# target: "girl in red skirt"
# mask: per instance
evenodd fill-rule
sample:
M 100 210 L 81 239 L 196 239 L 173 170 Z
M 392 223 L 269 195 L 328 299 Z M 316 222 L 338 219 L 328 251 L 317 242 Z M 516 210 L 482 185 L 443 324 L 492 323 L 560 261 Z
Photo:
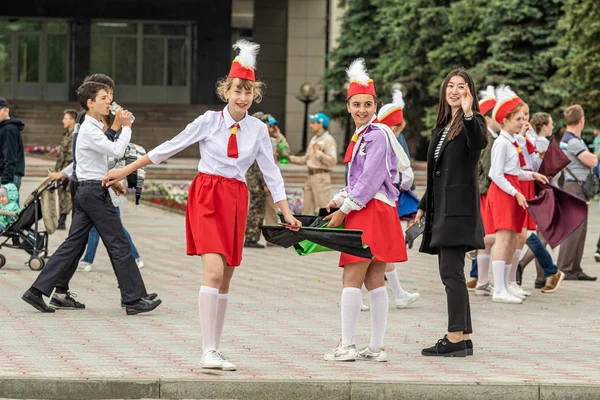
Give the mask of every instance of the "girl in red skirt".
M 353 361 L 357 359 L 373 361 L 387 361 L 387 355 L 384 349 L 384 341 L 388 312 L 388 296 L 384 281 L 386 263 L 402 262 L 407 260 L 406 248 L 402 230 L 397 214 L 396 203 L 399 193 L 394 183 L 399 181 L 399 173 L 411 166 L 408 158 L 392 132 L 386 125 L 374 123 L 377 102 L 374 84 L 366 72 L 363 59 L 357 59 L 347 70 L 350 81 L 347 97 L 347 108 L 355 122 L 357 129 L 347 150 L 344 162 L 349 163 L 348 176 L 348 186 L 335 196 L 328 207 L 337 207 L 341 209 L 326 217 L 330 227 L 340 226 L 345 221 L 345 228 L 363 230 L 363 243 L 370 246 L 374 259 L 366 259 L 342 253 L 339 265 L 344 268 L 341 304 L 342 328 L 342 340 L 334 350 L 323 357 L 327 361 Z M 354 340 L 361 307 L 361 288 L 364 283 L 369 292 L 371 320 L 371 339 L 369 345 L 357 352 Z
M 235 268 L 241 264 L 248 207 L 248 191 L 245 181 L 245 174 L 253 162 L 257 161 L 273 199 L 290 225 L 299 228 L 301 224 L 293 216 L 288 206 L 283 180 L 279 169 L 274 161 L 270 138 L 266 124 L 246 113 L 254 101 L 261 101 L 263 84 L 255 79 L 255 61 L 260 45 L 240 39 L 233 47 L 241 51 L 233 62 L 228 77 L 217 83 L 217 95 L 228 104 L 222 111 L 208 111 L 189 124 L 180 134 L 152 150 L 144 157 L 122 169 L 110 170 L 104 180 L 107 185 L 120 181 L 133 172 L 151 163 L 158 164 L 193 144 L 200 143 L 199 173 L 190 186 L 186 214 L 187 255 L 201 255 L 204 273 L 198 300 L 203 343 L 202 368 L 235 370 L 235 366 L 225 358 L 219 350 L 228 298 L 229 286 Z
M 491 167 L 489 175 L 492 181 L 488 191 L 485 229 L 487 234 L 496 233 L 496 239 L 492 254 L 492 265 L 494 280 L 494 288 L 493 301 L 514 304 L 522 304 L 522 299 L 508 292 L 508 279 L 512 260 L 516 247 L 518 235 L 522 229 L 526 213 L 527 203 L 520 186 L 519 180 L 536 180 L 547 183 L 547 178 L 538 173 L 530 171 L 524 171 L 525 161 L 522 151 L 514 135 L 520 131 L 525 123 L 524 115 L 522 109 L 523 102 L 509 87 L 499 86 L 496 92 L 497 103 L 493 113 L 494 118 L 502 127 L 500 134 L 493 144 L 491 156 Z

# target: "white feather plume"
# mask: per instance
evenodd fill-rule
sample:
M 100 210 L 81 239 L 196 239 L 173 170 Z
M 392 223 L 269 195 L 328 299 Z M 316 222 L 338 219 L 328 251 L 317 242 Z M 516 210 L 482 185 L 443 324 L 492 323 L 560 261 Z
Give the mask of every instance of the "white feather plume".
M 244 39 L 239 39 L 233 46 L 234 51 L 238 49 L 241 50 L 236 58 L 239 60 L 241 65 L 251 69 L 255 69 L 256 63 L 256 58 L 260 49 L 260 45 L 249 41 Z
M 485 90 L 480 91 L 480 102 L 491 99 L 495 99 L 496 97 L 496 90 L 493 85 L 488 85 Z
M 515 92 L 508 86 L 504 85 L 499 85 L 496 89 L 495 93 L 497 104 L 499 105 L 501 104 L 507 100 L 513 98 L 517 96 Z
M 393 92 L 393 97 L 392 102 L 393 104 L 398 106 L 404 110 L 405 104 L 401 90 L 397 89 L 396 88 Z
M 359 58 L 353 61 L 349 67 L 346 71 L 348 77 L 350 81 L 356 81 L 362 85 L 367 86 L 370 78 L 366 70 L 364 58 Z

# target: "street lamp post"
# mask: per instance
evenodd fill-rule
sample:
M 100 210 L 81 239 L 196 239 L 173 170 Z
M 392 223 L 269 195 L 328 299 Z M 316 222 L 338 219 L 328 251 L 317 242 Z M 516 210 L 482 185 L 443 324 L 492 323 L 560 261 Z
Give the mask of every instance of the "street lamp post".
M 317 97 L 314 97 L 316 89 L 309 83 L 303 83 L 300 88 L 300 94 L 296 98 L 305 104 L 304 111 L 304 123 L 303 128 L 302 147 L 302 151 L 306 152 L 307 148 L 308 134 L 308 108 L 311 103 L 317 99 Z

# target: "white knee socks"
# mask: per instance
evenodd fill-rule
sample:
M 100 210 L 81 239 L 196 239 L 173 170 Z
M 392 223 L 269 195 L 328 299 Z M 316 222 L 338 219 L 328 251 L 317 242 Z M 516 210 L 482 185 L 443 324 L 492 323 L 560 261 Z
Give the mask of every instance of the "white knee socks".
M 492 261 L 492 265 L 494 281 L 494 293 L 503 294 L 507 292 L 506 280 L 505 271 L 506 270 L 505 266 L 505 262 L 501 260 Z
M 384 340 L 387 323 L 389 305 L 388 302 L 389 301 L 386 288 L 383 286 L 369 291 L 371 323 L 371 337 L 369 345 L 370 349 L 376 351 L 384 347 Z
M 342 340 L 342 346 L 346 347 L 354 344 L 354 339 L 358 324 L 362 302 L 361 288 L 347 287 L 342 290 L 341 303 Z
M 491 257 L 489 254 L 478 254 L 477 257 L 478 279 L 478 283 L 482 285 L 489 283 L 489 268 Z
M 385 276 L 392 289 L 395 298 L 404 298 L 408 296 L 401 286 L 396 268 L 393 271 L 389 272 L 385 272 Z
M 521 250 L 515 250 L 513 256 L 508 279 L 507 283 L 508 282 L 516 282 L 516 274 L 521 255 Z
M 215 329 L 217 317 L 218 301 L 218 289 L 201 285 L 199 293 L 198 302 L 201 330 L 202 332 L 203 354 L 206 354 L 210 350 L 217 350 L 217 342 L 215 334 Z
M 225 316 L 227 307 L 228 299 L 228 294 L 227 293 L 223 294 L 218 294 L 218 304 L 216 317 L 215 330 L 215 341 L 216 349 L 219 351 L 221 338 L 223 330 Z

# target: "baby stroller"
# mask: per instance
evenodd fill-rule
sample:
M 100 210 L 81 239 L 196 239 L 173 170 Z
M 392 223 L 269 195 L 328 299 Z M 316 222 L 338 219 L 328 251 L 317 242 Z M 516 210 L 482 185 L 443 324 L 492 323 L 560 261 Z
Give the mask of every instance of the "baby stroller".
M 15 219 L 0 232 L 0 249 L 4 247 L 8 248 L 21 249 L 30 254 L 30 258 L 27 264 L 31 270 L 38 271 L 42 269 L 45 264 L 44 257 L 48 257 L 48 240 L 49 234 L 53 233 L 56 228 L 56 223 L 52 225 L 52 221 L 46 222 L 46 217 L 44 220 L 46 231 L 40 231 L 39 226 L 39 219 L 43 217 L 42 208 L 42 196 L 53 199 L 57 184 L 46 179 L 27 199 L 23 208 Z M 0 269 L 6 264 L 6 257 L 0 253 Z

